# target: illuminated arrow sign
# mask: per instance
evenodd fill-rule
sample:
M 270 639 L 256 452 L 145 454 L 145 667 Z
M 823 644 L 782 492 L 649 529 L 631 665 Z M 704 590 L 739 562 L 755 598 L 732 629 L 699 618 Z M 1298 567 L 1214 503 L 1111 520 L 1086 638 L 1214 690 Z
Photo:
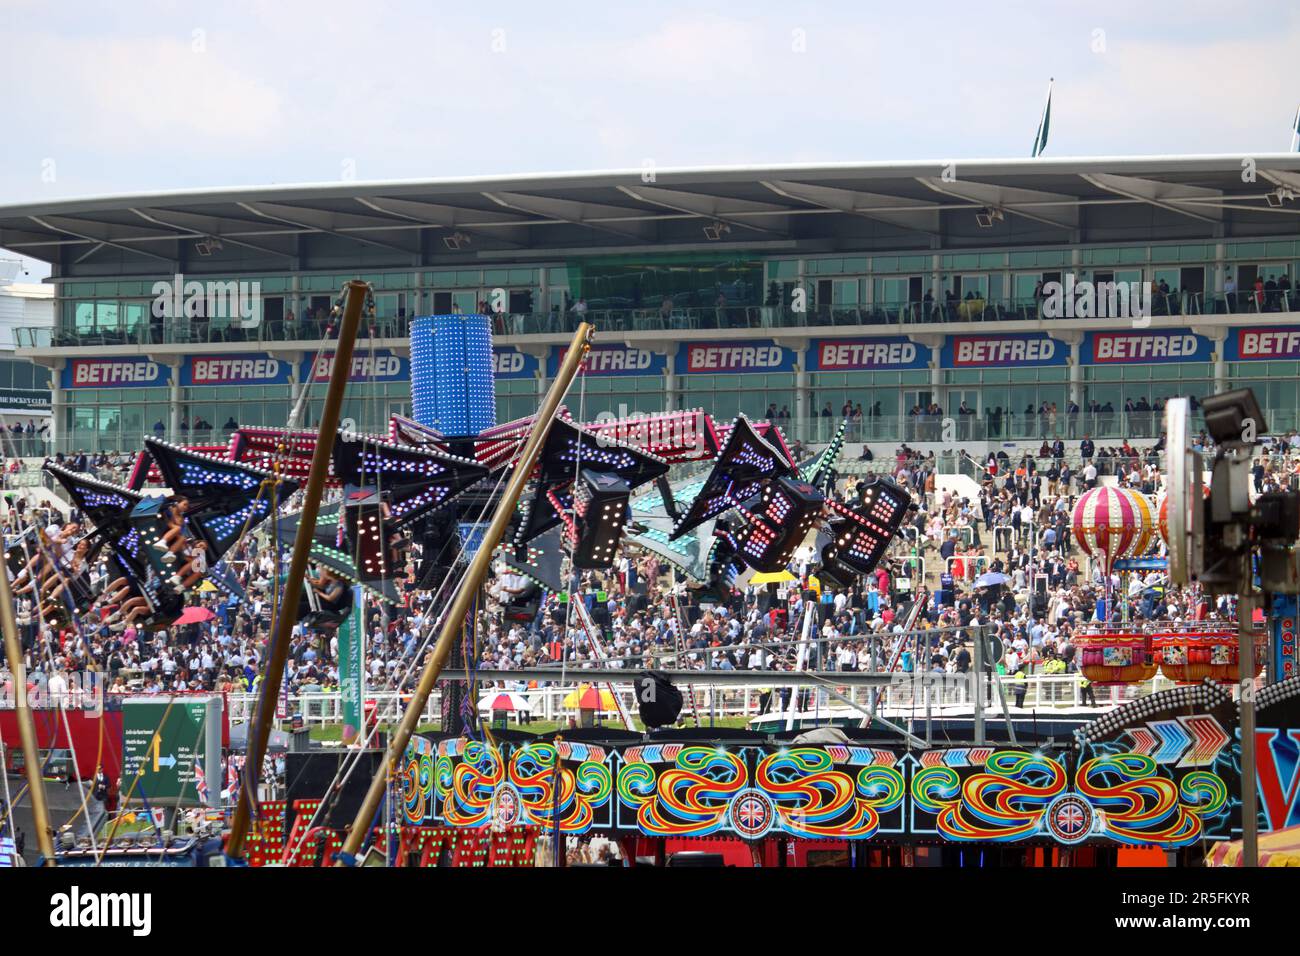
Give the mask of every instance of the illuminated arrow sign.
M 964 767 L 969 765 L 967 757 L 968 751 L 962 748 L 954 748 L 947 751 L 944 756 L 944 762 L 951 767 Z
M 1132 743 L 1131 752 L 1140 755 L 1148 756 L 1153 753 L 1160 742 L 1155 734 L 1144 727 L 1129 729 L 1128 734 Z
M 1148 725 L 1163 741 L 1154 756 L 1156 762 L 1160 764 L 1175 764 L 1191 745 L 1193 741 L 1191 736 L 1176 720 L 1153 722 Z
M 1215 718 L 1209 715 L 1196 715 L 1179 719 L 1185 729 L 1191 733 L 1194 742 L 1191 748 L 1177 765 L 1178 767 L 1195 766 L 1206 766 L 1211 765 L 1231 739 Z

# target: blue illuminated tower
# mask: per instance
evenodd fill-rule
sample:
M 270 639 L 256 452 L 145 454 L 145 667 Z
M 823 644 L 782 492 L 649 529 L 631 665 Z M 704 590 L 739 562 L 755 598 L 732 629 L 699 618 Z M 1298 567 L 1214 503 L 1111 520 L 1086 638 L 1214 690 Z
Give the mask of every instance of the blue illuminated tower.
M 411 371 L 414 420 L 448 435 L 455 436 L 474 435 L 496 424 L 491 328 L 489 315 L 456 315 L 419 316 L 413 320 L 411 332 Z

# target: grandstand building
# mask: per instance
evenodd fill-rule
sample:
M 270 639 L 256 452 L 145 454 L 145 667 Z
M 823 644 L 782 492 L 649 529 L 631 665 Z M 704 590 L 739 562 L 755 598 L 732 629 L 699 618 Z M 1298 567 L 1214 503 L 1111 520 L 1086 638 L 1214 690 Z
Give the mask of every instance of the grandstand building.
M 22 264 L 20 260 L 0 259 L 0 430 L 0 457 L 35 455 L 44 451 L 51 418 L 51 397 L 46 370 L 14 354 L 20 334 L 26 341 L 40 334 L 39 329 L 53 330 L 53 287 L 44 284 L 22 281 Z M 35 430 L 19 439 L 11 432 L 15 425 L 25 427 L 32 424 Z
M 568 402 L 581 417 L 700 407 L 719 417 L 780 415 L 793 438 L 821 440 L 847 401 L 863 407 L 860 440 L 957 441 L 971 453 L 1048 438 L 1154 439 L 1161 429 L 1152 402 L 1251 385 L 1277 433 L 1295 427 L 1300 400 L 1300 221 L 1300 155 L 1051 159 L 664 170 L 208 190 L 0 206 L 0 246 L 52 264 L 55 322 L 16 330 L 18 353 L 48 370 L 58 450 L 136 449 L 146 434 L 217 444 L 229 425 L 284 425 L 299 391 L 328 380 L 330 307 L 345 280 L 361 276 L 375 288 L 376 318 L 362 330 L 345 417 L 364 430 L 381 430 L 391 412 L 410 412 L 408 325 L 417 314 L 494 312 L 498 420 L 533 411 L 579 316 L 596 323 L 599 345 Z

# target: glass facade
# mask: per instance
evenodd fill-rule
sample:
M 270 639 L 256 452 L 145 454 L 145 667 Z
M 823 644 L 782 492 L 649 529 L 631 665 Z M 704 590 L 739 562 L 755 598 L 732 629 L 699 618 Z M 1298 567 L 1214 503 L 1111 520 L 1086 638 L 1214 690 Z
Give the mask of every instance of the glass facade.
M 1159 365 L 1133 365 L 1120 367 L 1088 366 L 1084 368 L 1084 405 L 1091 401 L 1105 406 L 1108 402 L 1116 409 L 1121 409 L 1130 400 L 1135 404 L 1143 400 L 1148 402 L 1180 396 L 1194 396 L 1199 399 L 1214 392 L 1214 366 L 1208 363 L 1170 363 Z
M 929 395 L 931 379 L 928 370 L 882 371 L 820 372 L 810 374 L 811 400 L 809 415 L 819 415 L 828 401 L 834 414 L 838 415 L 846 401 L 862 405 L 864 417 L 873 412 L 877 416 L 905 416 L 911 406 L 918 403 L 920 394 Z
M 761 258 L 732 253 L 725 258 L 702 253 L 694 255 L 643 255 L 570 260 L 567 264 L 569 294 L 574 300 L 585 299 L 590 309 L 654 310 L 670 313 L 675 309 L 737 308 L 753 307 L 761 305 L 763 266 Z
M 719 421 L 729 421 L 741 413 L 755 420 L 763 418 L 769 405 L 775 404 L 779 412 L 784 406 L 794 414 L 796 403 L 795 375 L 788 373 L 772 374 L 696 375 L 682 376 L 679 380 L 680 409 L 703 408 Z
M 1300 362 L 1293 361 L 1265 362 L 1254 361 L 1227 364 L 1230 388 L 1252 388 L 1261 406 L 1266 411 L 1268 428 L 1275 433 L 1286 430 L 1300 428 Z
M 589 421 L 599 416 L 621 417 L 666 411 L 668 407 L 664 377 L 660 375 L 630 376 L 609 376 L 583 375 L 578 378 L 569 392 L 566 403 L 575 416 Z M 537 410 L 536 384 L 532 381 L 532 406 L 525 414 L 531 414 Z
M 160 434 L 179 440 L 185 440 L 178 436 L 168 435 L 170 420 L 170 388 L 80 389 L 69 397 L 69 405 L 62 410 L 62 438 L 57 449 L 64 452 L 129 449 L 140 450 L 144 437 L 156 437 Z M 161 432 L 154 427 L 158 422 L 164 427 Z

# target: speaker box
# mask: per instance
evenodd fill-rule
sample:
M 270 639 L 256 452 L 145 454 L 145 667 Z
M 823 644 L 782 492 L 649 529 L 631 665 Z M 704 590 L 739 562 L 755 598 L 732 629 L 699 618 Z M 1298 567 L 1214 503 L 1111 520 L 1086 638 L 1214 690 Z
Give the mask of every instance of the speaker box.
M 645 671 L 636 679 L 635 684 L 640 717 L 647 728 L 669 726 L 676 722 L 683 706 L 683 698 L 680 692 L 665 675 L 655 671 Z
M 324 751 L 294 752 L 285 753 L 285 773 L 289 818 L 286 826 L 291 829 L 294 822 L 294 800 L 323 799 L 339 773 L 346 751 Z M 334 828 L 348 827 L 355 818 L 373 777 L 383 766 L 384 750 L 365 750 L 359 757 L 360 765 L 353 771 L 327 813 L 317 819 L 318 824 Z

